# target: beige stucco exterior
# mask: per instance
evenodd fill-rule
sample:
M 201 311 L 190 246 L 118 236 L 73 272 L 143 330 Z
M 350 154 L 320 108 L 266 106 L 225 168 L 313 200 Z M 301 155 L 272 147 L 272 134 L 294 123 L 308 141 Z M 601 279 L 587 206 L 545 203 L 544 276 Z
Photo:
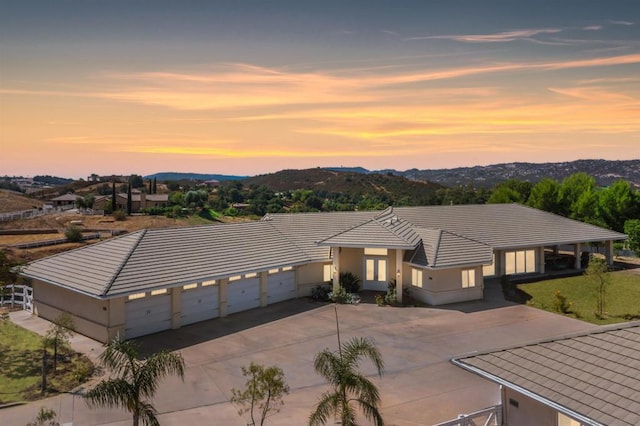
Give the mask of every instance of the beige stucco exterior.
M 298 292 L 298 297 L 306 297 L 311 296 L 313 288 L 319 285 L 327 285 L 327 281 L 324 281 L 324 265 L 331 265 L 331 262 L 323 262 L 321 263 L 313 263 L 299 266 L 296 271 L 297 286 Z
M 412 285 L 411 281 L 412 277 L 412 266 L 404 264 L 404 287 L 410 289 L 410 294 L 415 298 L 425 303 L 432 305 L 437 305 L 483 299 L 484 282 L 482 274 L 482 267 L 478 266 L 466 268 L 436 269 L 422 269 L 422 288 Z M 473 269 L 475 272 L 475 287 L 462 288 L 462 273 L 463 269 Z
M 557 426 L 557 413 L 554 409 L 509 388 L 503 388 L 503 412 L 505 425 L 534 426 L 544 425 Z

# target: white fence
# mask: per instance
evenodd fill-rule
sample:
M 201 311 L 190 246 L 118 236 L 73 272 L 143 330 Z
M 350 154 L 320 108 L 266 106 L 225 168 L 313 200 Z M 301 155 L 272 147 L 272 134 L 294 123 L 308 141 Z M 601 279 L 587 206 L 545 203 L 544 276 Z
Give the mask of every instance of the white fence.
M 457 419 L 455 419 L 440 423 L 433 426 L 502 426 L 502 410 L 501 405 L 496 405 L 485 409 L 468 414 L 460 414 Z
M 7 285 L 0 289 L 0 307 L 5 306 L 9 306 L 13 308 L 17 306 L 21 307 L 23 309 L 33 313 L 33 290 L 30 286 L 13 284 L 11 285 Z

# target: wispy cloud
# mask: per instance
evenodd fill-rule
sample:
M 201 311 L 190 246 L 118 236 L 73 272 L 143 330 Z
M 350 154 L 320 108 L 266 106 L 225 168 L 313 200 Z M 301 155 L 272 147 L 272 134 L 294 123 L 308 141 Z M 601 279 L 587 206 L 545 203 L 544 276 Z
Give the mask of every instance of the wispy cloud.
M 611 23 L 609 24 L 617 25 L 630 26 L 635 24 L 634 22 L 623 20 L 608 20 L 607 22 Z
M 592 26 L 588 26 L 582 27 L 583 30 L 588 31 L 598 31 L 604 28 L 603 27 L 602 25 L 590 25 Z
M 418 37 L 412 37 L 404 39 L 406 40 L 444 39 L 463 42 L 480 43 L 500 43 L 509 42 L 521 39 L 529 38 L 539 34 L 552 34 L 561 32 L 563 29 L 551 28 L 543 28 L 541 29 L 528 29 L 502 32 L 491 34 L 469 34 L 447 35 L 441 35 Z

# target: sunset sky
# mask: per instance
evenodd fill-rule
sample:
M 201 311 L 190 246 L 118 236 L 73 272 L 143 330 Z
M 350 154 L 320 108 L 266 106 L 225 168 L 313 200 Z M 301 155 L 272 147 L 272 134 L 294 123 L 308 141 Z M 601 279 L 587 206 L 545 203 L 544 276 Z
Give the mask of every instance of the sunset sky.
M 435 169 L 518 161 L 551 162 L 589 158 L 640 159 L 640 0 L 434 1 L 126 1 L 0 1 L 0 175 L 85 177 L 91 174 L 146 174 L 168 171 L 253 175 L 291 168 L 326 166 L 361 166 L 371 169 Z

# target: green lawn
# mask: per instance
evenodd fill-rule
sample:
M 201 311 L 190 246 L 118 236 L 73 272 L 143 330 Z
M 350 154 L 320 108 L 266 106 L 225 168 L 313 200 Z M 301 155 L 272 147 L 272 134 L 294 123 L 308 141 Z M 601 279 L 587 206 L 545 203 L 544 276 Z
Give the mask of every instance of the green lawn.
M 37 334 L 22 328 L 7 320 L 0 320 L 0 404 L 40 398 L 40 390 L 42 355 L 42 338 Z M 87 358 L 76 353 L 66 353 L 58 362 L 57 372 L 54 374 L 51 362 L 47 376 L 48 380 L 48 394 L 67 391 L 71 390 L 82 382 L 89 378 L 93 370 L 93 366 Z
M 640 274 L 635 274 L 629 271 L 609 272 L 610 281 L 606 295 L 606 319 L 597 319 L 595 314 L 596 308 L 596 285 L 590 278 L 583 276 L 556 279 L 517 285 L 518 289 L 532 297 L 526 304 L 555 313 L 554 304 L 556 300 L 555 293 L 558 291 L 567 298 L 567 302 L 571 304 L 569 309 L 572 313 L 568 315 L 596 324 L 607 324 L 640 319 Z

